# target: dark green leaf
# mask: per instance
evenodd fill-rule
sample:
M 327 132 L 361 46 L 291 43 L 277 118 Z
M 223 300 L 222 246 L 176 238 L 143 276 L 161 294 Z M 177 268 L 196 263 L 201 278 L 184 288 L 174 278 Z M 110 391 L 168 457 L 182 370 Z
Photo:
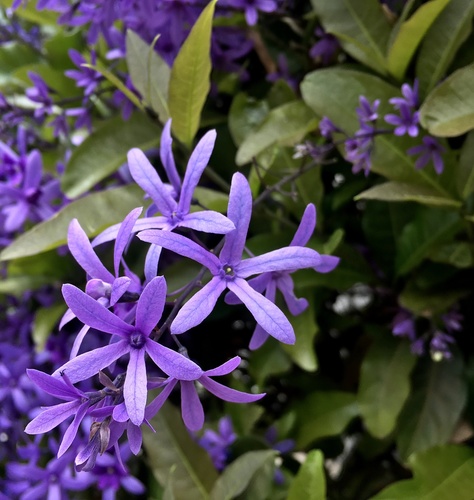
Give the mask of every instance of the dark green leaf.
M 398 449 L 403 460 L 407 459 L 412 453 L 424 451 L 433 446 L 447 443 L 451 437 L 466 402 L 467 387 L 462 375 L 463 364 L 459 356 L 452 359 L 435 362 L 428 359 L 423 360 L 415 370 L 413 380 L 413 390 L 399 418 L 397 434 Z
M 435 262 L 445 263 L 460 268 L 467 268 L 471 266 L 473 262 L 473 250 L 472 246 L 465 242 L 453 242 L 441 246 L 435 249 L 429 256 L 430 259 Z
M 260 153 L 266 149 L 276 144 L 281 145 L 291 146 L 301 141 L 306 134 L 317 127 L 318 121 L 311 109 L 307 107 L 305 103 L 301 101 L 294 101 L 283 105 L 270 111 L 264 121 L 254 129 L 244 140 L 240 146 L 237 153 L 236 160 L 237 165 L 241 166 L 249 162 Z
M 474 131 L 468 133 L 462 147 L 458 164 L 457 163 L 456 178 L 456 184 L 459 192 L 464 199 L 468 198 L 474 190 Z
M 143 426 L 144 438 L 143 442 L 149 467 L 160 484 L 173 492 L 176 499 L 196 500 L 209 499 L 211 491 L 217 478 L 217 474 L 206 451 L 197 444 L 183 424 L 178 410 L 169 404 L 165 404 L 151 422 L 157 433 L 152 432 L 147 426 Z
M 396 267 L 399 275 L 403 275 L 407 273 L 415 267 L 438 245 L 442 243 L 447 242 L 458 232 L 461 226 L 460 216 L 456 213 L 440 209 L 420 207 L 418 214 L 416 219 L 406 225 L 403 229 L 398 240 L 398 246 L 396 260 Z
M 36 225 L 30 230 L 22 234 L 0 253 L 0 260 L 9 260 L 39 254 L 66 244 L 67 240 L 67 230 L 71 219 L 77 218 L 83 228 L 89 236 L 95 235 L 109 226 L 119 222 L 134 208 L 143 205 L 143 193 L 139 187 L 135 185 L 126 186 L 90 194 L 71 203 L 62 209 L 49 220 Z
M 387 19 L 383 13 L 380 3 L 376 0 L 340 0 L 326 1 L 312 0 L 313 7 L 326 31 L 333 34 L 338 38 L 346 52 L 356 59 L 382 74 L 386 72 L 385 61 L 385 50 L 390 31 L 390 27 Z
M 389 49 L 387 57 L 387 63 L 390 73 L 399 79 L 403 78 L 406 70 L 417 48 L 430 27 L 451 0 L 432 0 L 420 6 L 416 12 L 406 21 L 399 27 L 397 34 Z
M 270 109 L 268 103 L 262 100 L 258 100 L 243 93 L 239 93 L 234 98 L 229 113 L 229 129 L 235 144 L 239 147 L 244 140 L 248 136 L 260 125 L 268 114 Z
M 451 0 L 443 12 L 442 16 L 439 16 L 430 28 L 422 43 L 417 61 L 416 72 L 419 82 L 421 94 L 425 94 L 431 90 L 444 76 L 454 58 L 456 52 L 469 35 L 472 28 L 472 19 L 474 15 L 474 3 L 470 0 Z
M 409 344 L 404 341 L 400 341 L 392 336 L 388 331 L 378 331 L 373 337 L 373 341 L 362 363 L 358 395 L 359 410 L 365 425 L 370 434 L 377 438 L 382 439 L 389 435 L 395 427 L 397 418 L 410 392 L 410 374 L 416 362 L 416 358 L 410 351 Z
M 262 387 L 266 379 L 271 376 L 287 372 L 291 367 L 291 361 L 288 355 L 283 350 L 278 342 L 274 338 L 269 338 L 264 345 L 257 350 L 253 352 L 249 362 L 249 371 L 258 386 Z
M 250 451 L 240 456 L 229 465 L 215 483 L 211 496 L 211 500 L 230 500 L 236 497 L 245 491 L 253 477 L 268 463 L 273 462 L 277 453 L 275 450 L 263 450 L 261 451 Z
M 460 201 L 440 195 L 440 192 L 428 186 L 417 185 L 393 181 L 376 185 L 355 196 L 354 200 L 366 199 L 370 199 L 395 202 L 402 202 L 413 201 L 430 206 L 451 207 L 458 208 L 462 205 Z
M 49 307 L 39 308 L 35 315 L 35 318 L 33 323 L 32 338 L 37 352 L 41 352 L 44 348 L 45 344 L 55 327 L 66 310 L 66 304 L 60 303 Z
M 146 104 L 150 106 L 158 115 L 163 124 L 169 117 L 168 105 L 167 103 L 169 82 L 171 71 L 169 67 L 166 63 L 156 52 L 153 48 L 141 39 L 141 37 L 128 28 L 126 36 L 126 59 L 128 68 L 133 84 L 142 96 Z
M 389 486 L 371 499 L 373 500 L 397 500 L 401 499 L 408 500 L 447 500 L 451 499 L 462 500 L 471 500 L 474 489 L 474 452 L 468 446 L 446 445 L 434 447 L 426 451 L 414 454 L 409 458 L 409 463 L 413 470 L 414 478 L 397 482 Z
M 176 137 L 184 144 L 190 147 L 199 127 L 201 112 L 210 88 L 210 75 L 211 71 L 210 46 L 212 23 L 216 0 L 211 0 L 207 5 L 199 17 L 181 48 L 172 66 L 169 87 L 169 110 L 172 120 L 172 129 Z
M 148 149 L 159 144 L 160 134 L 161 129 L 153 122 L 148 119 L 143 113 L 137 112 L 126 122 L 120 116 L 111 118 L 81 143 L 74 151 L 66 166 L 66 170 L 61 180 L 62 190 L 69 198 L 75 198 L 87 192 L 99 182 L 116 171 L 126 160 L 126 155 L 131 148 L 136 147 L 146 151 Z
M 428 96 L 420 108 L 420 119 L 421 123 L 432 135 L 444 137 L 451 137 L 458 136 L 474 128 L 474 89 L 472 82 L 474 79 L 474 63 L 460 69 L 454 72 L 435 88 Z
M 356 397 L 353 393 L 334 391 L 329 391 L 325 392 L 315 392 L 311 394 L 306 398 L 296 407 L 297 421 L 297 446 L 302 448 L 306 447 L 316 440 L 321 438 L 340 434 L 354 417 L 358 415 L 358 407 Z
M 319 450 L 313 450 L 308 453 L 305 460 L 291 484 L 289 490 L 287 500 L 326 500 L 326 482 L 324 466 L 324 458 L 323 453 Z

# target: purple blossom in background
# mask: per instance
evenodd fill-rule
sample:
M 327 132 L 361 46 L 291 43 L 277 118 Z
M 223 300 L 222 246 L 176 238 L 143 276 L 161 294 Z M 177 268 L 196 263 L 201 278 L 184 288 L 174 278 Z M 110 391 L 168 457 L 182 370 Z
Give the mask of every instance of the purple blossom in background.
M 95 51 L 91 51 L 91 59 L 90 64 L 76 49 L 69 49 L 69 56 L 78 69 L 70 70 L 65 70 L 65 75 L 72 79 L 76 80 L 76 86 L 84 88 L 84 96 L 88 97 L 95 92 L 99 84 L 103 80 L 103 76 L 95 70 L 84 66 L 84 64 L 96 65 L 96 55 Z
M 280 271 L 275 272 L 264 273 L 255 278 L 249 280 L 249 285 L 258 292 L 264 294 L 267 299 L 274 303 L 276 302 L 276 291 L 280 291 L 291 314 L 295 316 L 301 314 L 309 305 L 307 300 L 303 298 L 297 298 L 294 294 L 294 284 L 293 280 L 290 276 L 291 272 Z M 300 224 L 289 246 L 305 247 L 311 237 L 316 226 L 316 209 L 313 204 L 309 204 L 306 208 L 301 220 Z M 326 273 L 331 271 L 338 265 L 340 258 L 328 255 L 320 255 L 321 259 L 320 264 L 314 267 L 315 271 L 322 273 Z M 269 338 L 269 334 L 258 324 L 257 324 L 250 341 L 249 348 L 252 350 L 258 349 Z M 226 303 L 231 304 L 241 303 L 233 292 L 228 292 L 225 298 Z
M 319 129 L 322 136 L 323 137 L 327 139 L 332 139 L 332 134 L 336 132 L 341 132 L 328 117 L 324 116 L 321 120 L 319 124 Z
M 242 260 L 252 209 L 252 196 L 247 179 L 241 173 L 235 173 L 232 179 L 227 216 L 234 224 L 236 228 L 225 236 L 225 243 L 218 257 L 195 242 L 181 235 L 165 231 L 147 230 L 139 233 L 138 237 L 143 240 L 163 247 L 196 261 L 210 270 L 213 278 L 181 308 L 171 325 L 170 330 L 172 334 L 181 334 L 199 324 L 211 313 L 219 297 L 226 288 L 232 291 L 250 311 L 257 322 L 268 333 L 283 343 L 292 344 L 295 340 L 293 328 L 281 310 L 270 301 L 251 287 L 245 279 L 253 275 L 274 271 L 293 271 L 304 268 L 319 266 L 322 261 L 321 256 L 314 250 L 296 246 L 283 248 L 255 257 Z
M 319 39 L 310 49 L 309 54 L 312 59 L 316 60 L 320 60 L 324 66 L 328 65 L 332 60 L 339 49 L 340 45 L 336 37 L 332 34 L 328 33 L 321 27 L 317 27 L 315 30 L 315 34 Z
M 408 338 L 412 342 L 416 341 L 415 320 L 413 314 L 409 311 L 403 308 L 402 307 L 393 319 L 391 326 L 393 335 Z
M 371 163 L 371 157 L 373 145 L 373 140 L 375 133 L 375 129 L 368 125 L 363 124 L 361 128 L 356 132 L 354 136 L 345 141 L 345 159 L 353 164 L 352 169 L 353 174 L 363 171 L 366 177 L 370 173 Z
M 210 377 L 227 375 L 233 371 L 239 366 L 241 359 L 238 355 L 231 359 L 216 368 L 204 371 L 201 375 L 194 378 L 185 378 L 171 376 L 166 380 L 164 388 L 160 394 L 153 400 L 147 408 L 147 411 L 152 415 L 156 414 L 162 406 L 178 382 L 180 382 L 181 392 L 181 411 L 183 420 L 187 428 L 191 431 L 198 431 L 204 426 L 204 411 L 197 392 L 194 382 L 197 382 L 210 392 L 219 398 L 225 401 L 237 403 L 250 403 L 259 400 L 265 396 L 265 393 L 255 394 L 249 394 L 225 386 L 215 381 Z
M 237 438 L 237 436 L 233 428 L 231 417 L 227 415 L 219 419 L 218 424 L 217 432 L 210 429 L 206 429 L 203 434 L 198 440 L 199 445 L 207 451 L 214 465 L 218 471 L 223 471 L 229 460 L 230 448 Z
M 35 117 L 41 120 L 53 113 L 53 107 L 54 103 L 50 95 L 50 90 L 49 88 L 41 76 L 29 70 L 28 75 L 34 86 L 26 89 L 25 94 L 30 100 L 40 105 L 35 109 L 34 114 Z
M 380 104 L 380 99 L 376 99 L 373 103 L 370 103 L 365 96 L 359 96 L 359 105 L 356 109 L 356 113 L 358 117 L 361 124 L 369 123 L 373 122 L 377 120 L 379 116 L 377 112 Z
M 411 108 L 403 104 L 399 107 L 400 115 L 390 114 L 386 115 L 384 119 L 388 123 L 396 127 L 394 131 L 395 135 L 400 136 L 407 134 L 412 137 L 416 137 L 419 132 L 418 128 L 419 120 L 419 112 L 417 111 L 413 112 Z
M 431 162 L 433 163 L 436 174 L 442 174 L 444 167 L 444 163 L 442 155 L 445 151 L 444 147 L 440 145 L 436 139 L 430 136 L 425 136 L 422 140 L 423 144 L 409 148 L 406 152 L 410 155 L 420 155 L 415 162 L 415 168 L 422 169 Z
M 167 374 L 182 380 L 194 380 L 202 374 L 202 370 L 192 361 L 180 354 L 152 340 L 150 335 L 160 319 L 164 308 L 166 296 L 166 283 L 164 277 L 156 277 L 150 281 L 141 294 L 136 307 L 135 326 L 131 326 L 96 301 L 91 297 L 72 285 L 63 285 L 63 296 L 68 306 L 80 321 L 93 328 L 119 337 L 119 340 L 106 346 L 77 356 L 55 371 L 53 375 L 57 377 L 64 372 L 73 383 L 92 377 L 121 357 L 128 353 L 129 359 L 123 392 L 126 410 L 131 422 L 138 426 L 144 421 L 147 393 L 147 380 L 145 354 L 149 356 L 157 366 Z
M 225 4 L 239 10 L 244 10 L 245 16 L 246 21 L 249 26 L 253 26 L 257 23 L 258 19 L 258 11 L 269 13 L 276 11 L 278 7 L 277 0 L 227 0 Z
M 415 79 L 413 87 L 406 83 L 402 85 L 401 89 L 403 97 L 398 97 L 390 98 L 389 101 L 394 107 L 395 109 L 399 109 L 404 106 L 406 106 L 414 110 L 419 108 L 419 95 L 418 93 L 419 83 L 417 79 Z
M 279 54 L 277 60 L 277 71 L 273 73 L 267 75 L 266 79 L 271 82 L 275 82 L 279 80 L 284 80 L 292 90 L 296 92 L 298 89 L 298 79 L 291 75 L 290 70 L 286 56 L 283 54 Z
M 430 351 L 432 357 L 435 361 L 439 361 L 443 359 L 452 359 L 452 354 L 450 348 L 450 344 L 453 344 L 455 342 L 454 338 L 450 335 L 437 329 L 434 333 L 429 345 Z

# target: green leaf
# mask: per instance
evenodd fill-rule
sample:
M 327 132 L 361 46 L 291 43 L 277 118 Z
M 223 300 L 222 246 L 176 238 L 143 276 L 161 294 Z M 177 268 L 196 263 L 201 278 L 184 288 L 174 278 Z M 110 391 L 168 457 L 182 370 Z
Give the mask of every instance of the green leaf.
M 261 124 L 268 114 L 270 110 L 268 103 L 263 100 L 258 100 L 242 92 L 236 95 L 232 102 L 229 113 L 229 129 L 233 140 L 236 145 L 240 146 L 246 137 L 247 137 Z
M 387 56 L 387 65 L 390 73 L 398 79 L 403 79 L 407 68 L 420 43 L 430 27 L 445 8 L 451 0 L 432 0 L 420 6 L 417 10 L 408 20 L 401 24 L 394 40 L 389 49 Z
M 326 480 L 324 466 L 324 458 L 323 453 L 319 450 L 311 450 L 306 457 L 296 476 L 293 480 L 289 488 L 287 500 L 326 500 Z
M 405 202 L 412 201 L 431 206 L 460 208 L 462 204 L 460 201 L 442 196 L 438 191 L 429 186 L 411 184 L 401 182 L 392 181 L 380 184 L 371 187 L 354 197 L 354 200 L 369 199 L 393 202 Z
M 393 111 L 387 100 L 400 94 L 400 90 L 373 75 L 357 71 L 339 68 L 329 68 L 315 71 L 306 75 L 301 85 L 302 97 L 318 116 L 326 116 L 339 128 L 349 135 L 353 135 L 359 127 L 359 123 L 355 110 L 359 105 L 359 97 L 364 94 L 371 103 L 376 99 L 381 99 L 379 110 L 380 116 L 384 115 Z M 418 185 L 428 185 L 438 192 L 440 197 L 449 197 L 444 188 L 439 184 L 439 180 L 434 172 L 415 169 L 413 157 L 406 154 L 406 150 L 415 144 L 413 138 L 403 137 L 398 137 L 392 134 L 382 134 L 375 139 L 375 144 L 373 149 L 371 170 L 391 180 Z
M 89 237 L 97 234 L 109 226 L 119 222 L 134 208 L 143 205 L 143 193 L 137 185 L 129 185 L 122 187 L 116 188 L 90 194 L 71 203 L 63 208 L 50 219 L 38 224 L 28 231 L 22 234 L 0 253 L 0 260 L 4 261 L 39 254 L 66 244 L 68 227 L 71 220 L 76 217 Z
M 159 144 L 160 134 L 161 129 L 142 113 L 136 111 L 126 123 L 120 116 L 113 117 L 84 140 L 73 152 L 61 181 L 62 190 L 70 198 L 75 198 L 87 192 L 99 182 L 116 171 L 126 160 L 126 156 L 129 150 L 134 147 L 146 150 Z
M 385 51 L 390 31 L 390 26 L 384 14 L 380 4 L 377 0 L 340 0 L 326 1 L 312 0 L 312 5 L 321 23 L 327 32 L 331 33 L 337 37 L 345 51 L 353 57 L 371 68 L 381 73 L 386 74 L 385 59 Z
M 294 345 L 288 345 L 282 344 L 284 351 L 289 355 L 293 362 L 303 370 L 311 372 L 316 371 L 318 366 L 315 350 L 314 341 L 319 329 L 314 316 L 314 305 L 310 303 L 310 306 L 302 313 L 296 316 L 288 315 L 288 318 L 294 329 L 296 337 L 296 341 Z
M 294 101 L 282 105 L 270 111 L 264 121 L 259 125 L 244 139 L 237 152 L 236 161 L 237 165 L 241 166 L 252 161 L 253 158 L 266 149 L 274 145 L 280 145 L 291 146 L 301 141 L 306 134 L 317 127 L 318 121 L 313 112 L 303 101 Z
M 429 30 L 422 43 L 417 60 L 416 73 L 419 81 L 420 91 L 422 95 L 430 91 L 444 76 L 449 67 L 452 62 L 457 51 L 469 35 L 472 29 L 472 19 L 474 15 L 474 3 L 470 0 L 451 0 L 443 12 L 442 16 L 439 16 Z
M 211 0 L 205 8 L 194 25 L 179 52 L 172 67 L 169 85 L 169 110 L 172 120 L 172 129 L 175 136 L 184 144 L 190 148 L 199 127 L 201 112 L 210 88 L 210 75 L 211 71 L 210 46 L 212 23 L 216 0 Z
M 397 418 L 410 392 L 410 374 L 416 362 L 416 358 L 410 351 L 409 344 L 405 341 L 401 341 L 395 338 L 387 331 L 377 331 L 373 337 L 373 341 L 362 363 L 358 394 L 358 401 L 360 414 L 369 433 L 380 440 L 386 437 L 395 429 Z
M 474 489 L 474 452 L 468 446 L 451 445 L 437 446 L 426 451 L 414 454 L 409 458 L 409 463 L 413 471 L 413 479 L 399 481 L 389 486 L 371 499 L 373 500 L 397 500 L 401 499 L 408 500 L 447 500 L 451 499 L 462 500 L 471 500 Z
M 143 441 L 149 468 L 160 484 L 173 492 L 174 496 L 178 499 L 195 500 L 209 499 L 211 491 L 217 479 L 217 474 L 206 451 L 195 442 L 184 425 L 177 409 L 166 403 L 151 422 L 156 432 L 151 431 L 147 426 L 143 426 Z
M 454 72 L 436 87 L 427 97 L 420 109 L 420 122 L 433 136 L 450 137 L 458 136 L 474 128 L 474 87 L 472 83 L 474 79 L 474 63 L 460 69 Z
M 404 227 L 398 239 L 397 257 L 395 261 L 398 274 L 402 275 L 406 274 L 419 264 L 432 251 L 434 247 L 442 243 L 447 242 L 458 232 L 461 226 L 461 220 L 459 214 L 436 208 L 430 208 L 420 207 L 417 217 L 411 222 Z
M 29 290 L 34 290 L 44 285 L 51 283 L 51 278 L 47 276 L 42 276 L 20 275 L 2 279 L 0 282 L 0 294 L 14 295 L 19 297 Z
M 273 462 L 277 454 L 275 450 L 265 450 L 261 451 L 250 451 L 240 456 L 229 465 L 225 469 L 221 475 L 217 480 L 211 494 L 211 500 L 231 500 L 245 491 L 253 477 L 259 473 L 260 469 L 268 463 Z
M 457 188 L 463 199 L 467 199 L 474 191 L 474 131 L 470 131 L 467 135 L 461 149 L 459 160 L 455 174 Z
M 452 359 L 436 362 L 426 359 L 419 363 L 414 373 L 412 392 L 399 418 L 397 433 L 397 442 L 399 453 L 404 461 L 413 453 L 423 451 L 433 446 L 447 443 L 451 437 L 466 402 L 467 388 L 466 383 L 462 376 L 463 363 L 458 355 Z
M 255 351 L 253 351 L 249 361 L 249 371 L 251 375 L 255 380 L 257 385 L 261 387 L 263 386 L 265 381 L 268 377 L 288 372 L 292 365 L 289 357 L 283 350 L 279 342 L 272 338 L 269 338 L 262 347 Z
M 37 309 L 33 323 L 32 338 L 37 352 L 41 352 L 44 348 L 45 344 L 55 327 L 66 310 L 66 305 L 62 303 L 51 306 Z
M 337 435 L 344 431 L 351 420 L 358 415 L 358 407 L 355 395 L 347 392 L 333 391 L 328 391 L 324 392 L 313 392 L 299 404 L 296 407 L 297 422 L 296 426 L 297 432 L 297 446 L 302 448 L 306 447 L 316 440 L 325 437 Z
M 472 266 L 473 262 L 473 249 L 471 245 L 465 242 L 453 242 L 441 246 L 435 249 L 428 257 L 435 262 L 445 263 L 460 268 L 467 268 Z
M 165 123 L 169 116 L 168 104 L 167 103 L 169 83 L 171 72 L 170 68 L 166 63 L 156 52 L 152 47 L 145 42 L 132 30 L 128 29 L 126 35 L 126 60 L 132 83 L 142 96 L 146 104 L 152 108 L 158 115 L 161 122 Z
M 15 15 L 28 21 L 36 24 L 43 25 L 53 25 L 57 26 L 58 13 L 48 9 L 44 9 L 38 10 L 36 6 L 37 2 L 35 1 L 29 1 L 27 2 L 22 2 L 20 6 L 15 11 Z M 13 2 L 11 1 L 6 1 L 2 0 L 1 4 L 11 6 Z

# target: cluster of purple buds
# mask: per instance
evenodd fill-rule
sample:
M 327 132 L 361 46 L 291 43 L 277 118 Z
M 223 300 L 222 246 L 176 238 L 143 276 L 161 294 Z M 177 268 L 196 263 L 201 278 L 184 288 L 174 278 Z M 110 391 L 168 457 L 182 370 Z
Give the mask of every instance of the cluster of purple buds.
M 84 292 L 72 284 L 63 284 L 62 293 L 68 308 L 61 323 L 61 327 L 73 320 L 83 322 L 73 345 L 70 358 L 50 375 L 37 370 L 28 370 L 28 376 L 40 389 L 64 402 L 43 409 L 27 426 L 26 433 L 43 434 L 59 426 L 62 436 L 58 451 L 58 459 L 74 448 L 76 470 L 92 471 L 101 455 L 112 449 L 117 453 L 121 436 L 126 432 L 129 450 L 137 455 L 142 445 L 141 424 L 148 425 L 174 390 L 180 386 L 182 418 L 188 429 L 194 432 L 202 428 L 205 417 L 196 384 L 223 400 L 238 403 L 258 402 L 265 394 L 250 394 L 232 389 L 214 380 L 215 376 L 227 376 L 239 367 L 241 359 L 235 356 L 217 367 L 205 370 L 189 357 L 186 349 L 176 337 L 193 329 L 209 316 L 222 293 L 227 290 L 227 304 L 243 303 L 254 317 L 257 327 L 250 343 L 252 349 L 260 347 L 270 335 L 287 345 L 295 343 L 295 335 L 289 320 L 275 302 L 277 289 L 281 291 L 291 314 L 300 314 L 307 306 L 307 300 L 295 298 L 291 273 L 299 269 L 312 268 L 319 272 L 328 272 L 337 265 L 339 258 L 323 255 L 306 246 L 316 225 L 315 205 L 309 205 L 290 245 L 258 256 L 250 256 L 245 246 L 253 205 L 249 183 L 241 173 L 235 173 L 232 179 L 226 216 L 210 210 L 191 211 L 194 192 L 212 153 L 216 136 L 213 130 L 204 135 L 192 153 L 182 182 L 175 165 L 170 130 L 171 123 L 167 122 L 162 134 L 160 157 L 170 183 L 165 184 L 142 151 L 133 148 L 128 155 L 128 164 L 133 178 L 152 202 L 143 218 L 139 218 L 143 209 L 139 207 L 131 211 L 122 223 L 107 229 L 91 243 L 76 219 L 70 222 L 67 247 L 88 276 Z M 169 291 L 165 277 L 157 274 L 163 248 L 199 263 L 203 267 L 199 276 L 186 287 L 182 297 L 170 302 L 167 297 L 178 293 Z M 144 282 L 126 266 L 124 254 L 134 240 L 150 243 L 144 265 Z M 113 273 L 103 265 L 93 247 L 115 239 Z M 194 231 L 225 235 L 214 250 L 207 250 Z M 81 427 L 85 421 L 90 422 L 89 442 L 84 448 L 76 448 Z M 87 332 L 99 342 L 91 348 L 84 341 Z M 210 282 L 200 285 L 207 269 L 211 275 Z M 189 298 L 190 293 L 198 286 L 203 287 Z M 149 399 L 149 390 L 160 392 Z M 99 382 L 100 389 L 94 388 L 93 379 Z
M 428 350 L 433 360 L 438 361 L 452 358 L 451 346 L 456 343 L 454 336 L 456 332 L 461 330 L 462 315 L 453 308 L 439 318 L 439 321 L 430 320 L 429 326 L 422 332 L 418 332 L 416 317 L 413 313 L 401 307 L 393 319 L 391 325 L 392 333 L 396 336 L 406 338 L 410 341 L 412 353 L 419 356 L 424 355 Z

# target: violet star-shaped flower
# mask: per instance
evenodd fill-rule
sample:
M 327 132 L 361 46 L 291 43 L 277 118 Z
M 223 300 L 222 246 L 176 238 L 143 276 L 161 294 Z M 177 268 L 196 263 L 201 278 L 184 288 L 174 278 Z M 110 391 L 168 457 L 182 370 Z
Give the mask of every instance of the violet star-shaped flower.
M 202 374 L 201 368 L 186 357 L 150 339 L 150 335 L 160 319 L 164 308 L 166 296 L 166 283 L 164 277 L 154 277 L 143 290 L 137 304 L 134 327 L 128 324 L 89 296 L 71 284 L 64 285 L 62 289 L 66 303 L 79 320 L 93 328 L 120 337 L 118 341 L 92 351 L 84 353 L 69 361 L 52 374 L 57 377 L 63 372 L 67 374 L 72 383 L 87 379 L 110 365 L 122 356 L 128 353 L 129 359 L 124 386 L 124 401 L 131 422 L 139 426 L 144 420 L 147 395 L 147 380 L 145 354 L 147 354 L 160 369 L 168 375 L 185 380 L 194 380 Z
M 277 289 L 281 292 L 285 302 L 291 314 L 298 315 L 302 313 L 308 306 L 307 300 L 303 298 L 297 298 L 294 294 L 294 283 L 289 271 L 274 272 L 264 273 L 248 282 L 254 289 L 260 293 L 265 293 L 265 297 L 275 304 L 276 295 Z M 297 230 L 289 246 L 291 247 L 295 246 L 304 247 L 308 242 L 312 235 L 316 225 L 316 209 L 314 204 L 308 204 L 303 215 Z M 326 273 L 331 271 L 338 265 L 340 258 L 328 255 L 320 255 L 321 259 L 321 263 L 314 267 L 315 271 L 322 273 Z M 252 350 L 259 348 L 269 337 L 268 333 L 258 324 L 257 324 L 250 341 L 249 348 Z M 229 292 L 225 298 L 226 303 L 231 304 L 241 303 L 233 292 Z
M 444 147 L 440 145 L 438 141 L 433 137 L 429 136 L 425 136 L 422 140 L 422 144 L 412 147 L 407 150 L 407 154 L 412 155 L 420 155 L 415 162 L 415 168 L 418 169 L 424 168 L 429 162 L 433 163 L 436 173 L 441 174 L 444 169 L 444 163 L 442 155 L 445 151 Z
M 198 431 L 204 424 L 204 412 L 194 382 L 198 382 L 210 392 L 225 401 L 239 403 L 250 403 L 258 400 L 265 396 L 265 393 L 255 394 L 250 394 L 229 388 L 215 381 L 210 377 L 227 375 L 237 368 L 242 360 L 238 355 L 218 367 L 205 371 L 198 377 L 193 380 L 188 379 L 184 380 L 177 377 L 170 377 L 161 393 L 153 400 L 147 408 L 147 415 L 151 416 L 156 414 L 162 406 L 178 382 L 180 382 L 181 392 L 181 410 L 183 420 L 187 428 L 191 431 Z
M 218 257 L 198 244 L 181 235 L 169 232 L 152 230 L 141 231 L 138 235 L 140 239 L 163 247 L 194 260 L 208 268 L 214 277 L 183 306 L 170 326 L 171 334 L 180 334 L 201 323 L 212 311 L 219 297 L 226 288 L 232 291 L 246 306 L 263 329 L 283 343 L 291 344 L 296 341 L 293 328 L 281 310 L 274 304 L 251 287 L 246 280 L 249 276 L 272 271 L 292 271 L 303 268 L 319 266 L 322 261 L 321 256 L 314 250 L 296 246 L 283 248 L 255 257 L 242 260 L 243 253 L 252 210 L 252 196 L 248 182 L 243 174 L 235 173 L 232 179 L 227 216 L 235 225 L 236 229 L 226 235 L 224 245 Z
M 25 432 L 29 434 L 42 434 L 47 432 L 57 426 L 73 414 L 74 418 L 64 434 L 57 456 L 59 457 L 65 453 L 72 443 L 78 431 L 79 427 L 89 408 L 92 403 L 87 395 L 73 386 L 65 374 L 61 380 L 40 371 L 28 368 L 27 372 L 29 377 L 35 384 L 46 392 L 67 402 L 44 408 L 41 413 L 34 418 L 25 428 Z

